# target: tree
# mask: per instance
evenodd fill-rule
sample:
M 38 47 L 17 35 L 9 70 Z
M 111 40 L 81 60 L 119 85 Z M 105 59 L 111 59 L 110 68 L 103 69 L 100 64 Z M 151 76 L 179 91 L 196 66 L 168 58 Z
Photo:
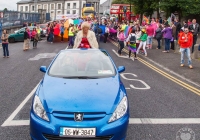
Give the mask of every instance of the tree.
M 166 15 L 167 17 L 170 16 L 171 13 L 177 12 L 179 16 L 179 20 L 180 19 L 184 16 L 199 14 L 200 12 L 200 0 L 161 0 L 160 3 L 160 8 L 166 12 Z
M 123 0 L 113 0 L 112 3 L 113 4 L 128 4 L 130 3 L 126 0 L 121 1 Z
M 6 9 L 5 7 L 3 11 L 5 12 L 9 10 L 7 8 Z

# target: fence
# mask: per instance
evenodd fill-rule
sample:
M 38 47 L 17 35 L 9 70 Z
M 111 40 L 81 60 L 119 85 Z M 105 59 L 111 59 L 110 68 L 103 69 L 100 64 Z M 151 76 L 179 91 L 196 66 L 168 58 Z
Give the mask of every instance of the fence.
M 23 25 L 24 22 L 39 22 L 40 20 L 40 14 L 38 13 L 28 13 L 13 11 L 0 11 L 0 21 L 2 24 L 2 29 L 5 28 L 14 26 Z

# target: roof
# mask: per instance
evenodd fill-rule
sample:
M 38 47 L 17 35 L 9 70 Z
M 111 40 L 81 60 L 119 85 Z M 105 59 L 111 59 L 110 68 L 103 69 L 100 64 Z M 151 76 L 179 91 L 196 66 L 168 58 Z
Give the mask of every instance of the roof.
M 25 4 L 31 2 L 35 2 L 31 0 L 22 0 L 16 3 L 19 4 Z

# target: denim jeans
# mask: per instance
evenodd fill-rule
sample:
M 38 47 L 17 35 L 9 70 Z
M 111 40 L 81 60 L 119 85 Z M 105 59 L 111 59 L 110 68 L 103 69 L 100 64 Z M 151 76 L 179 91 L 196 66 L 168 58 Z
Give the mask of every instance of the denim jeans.
M 165 38 L 165 51 L 169 51 L 170 49 L 170 39 Z
M 74 36 L 69 36 L 69 46 L 73 47 L 74 45 Z
M 161 48 L 160 43 L 160 39 L 157 39 L 158 45 L 158 49 L 160 49 Z
M 51 34 L 50 32 L 48 40 L 49 39 L 48 41 L 50 42 L 53 42 L 53 36 L 54 36 L 52 32 Z
M 184 64 L 184 56 L 185 52 L 188 59 L 188 65 L 191 65 L 192 63 L 190 55 L 190 48 L 180 48 L 181 56 L 181 64 Z
M 2 44 L 3 50 L 3 55 L 5 56 L 9 56 L 8 44 L 7 43 L 3 44 L 5 43 Z
M 152 45 L 152 40 L 153 36 L 148 36 L 147 39 L 147 45 Z

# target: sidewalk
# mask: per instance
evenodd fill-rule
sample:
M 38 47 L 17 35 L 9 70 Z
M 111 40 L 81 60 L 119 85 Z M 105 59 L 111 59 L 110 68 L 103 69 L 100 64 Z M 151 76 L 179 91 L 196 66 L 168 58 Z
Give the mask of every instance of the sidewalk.
M 187 62 L 187 58 L 185 55 L 185 65 L 184 67 L 180 67 L 180 61 L 181 57 L 180 53 L 174 53 L 174 50 L 171 50 L 170 53 L 163 53 L 163 47 L 159 50 L 155 49 L 157 46 L 157 41 L 155 40 L 153 40 L 153 49 L 148 49 L 147 51 L 148 55 L 147 57 L 143 56 L 141 57 L 148 61 L 160 66 L 161 67 L 165 69 L 166 69 L 172 73 L 176 73 L 180 76 L 184 77 L 185 79 L 189 79 L 189 80 L 194 82 L 200 85 L 200 59 L 198 59 L 192 60 L 192 64 L 194 68 L 195 69 L 189 69 Z

